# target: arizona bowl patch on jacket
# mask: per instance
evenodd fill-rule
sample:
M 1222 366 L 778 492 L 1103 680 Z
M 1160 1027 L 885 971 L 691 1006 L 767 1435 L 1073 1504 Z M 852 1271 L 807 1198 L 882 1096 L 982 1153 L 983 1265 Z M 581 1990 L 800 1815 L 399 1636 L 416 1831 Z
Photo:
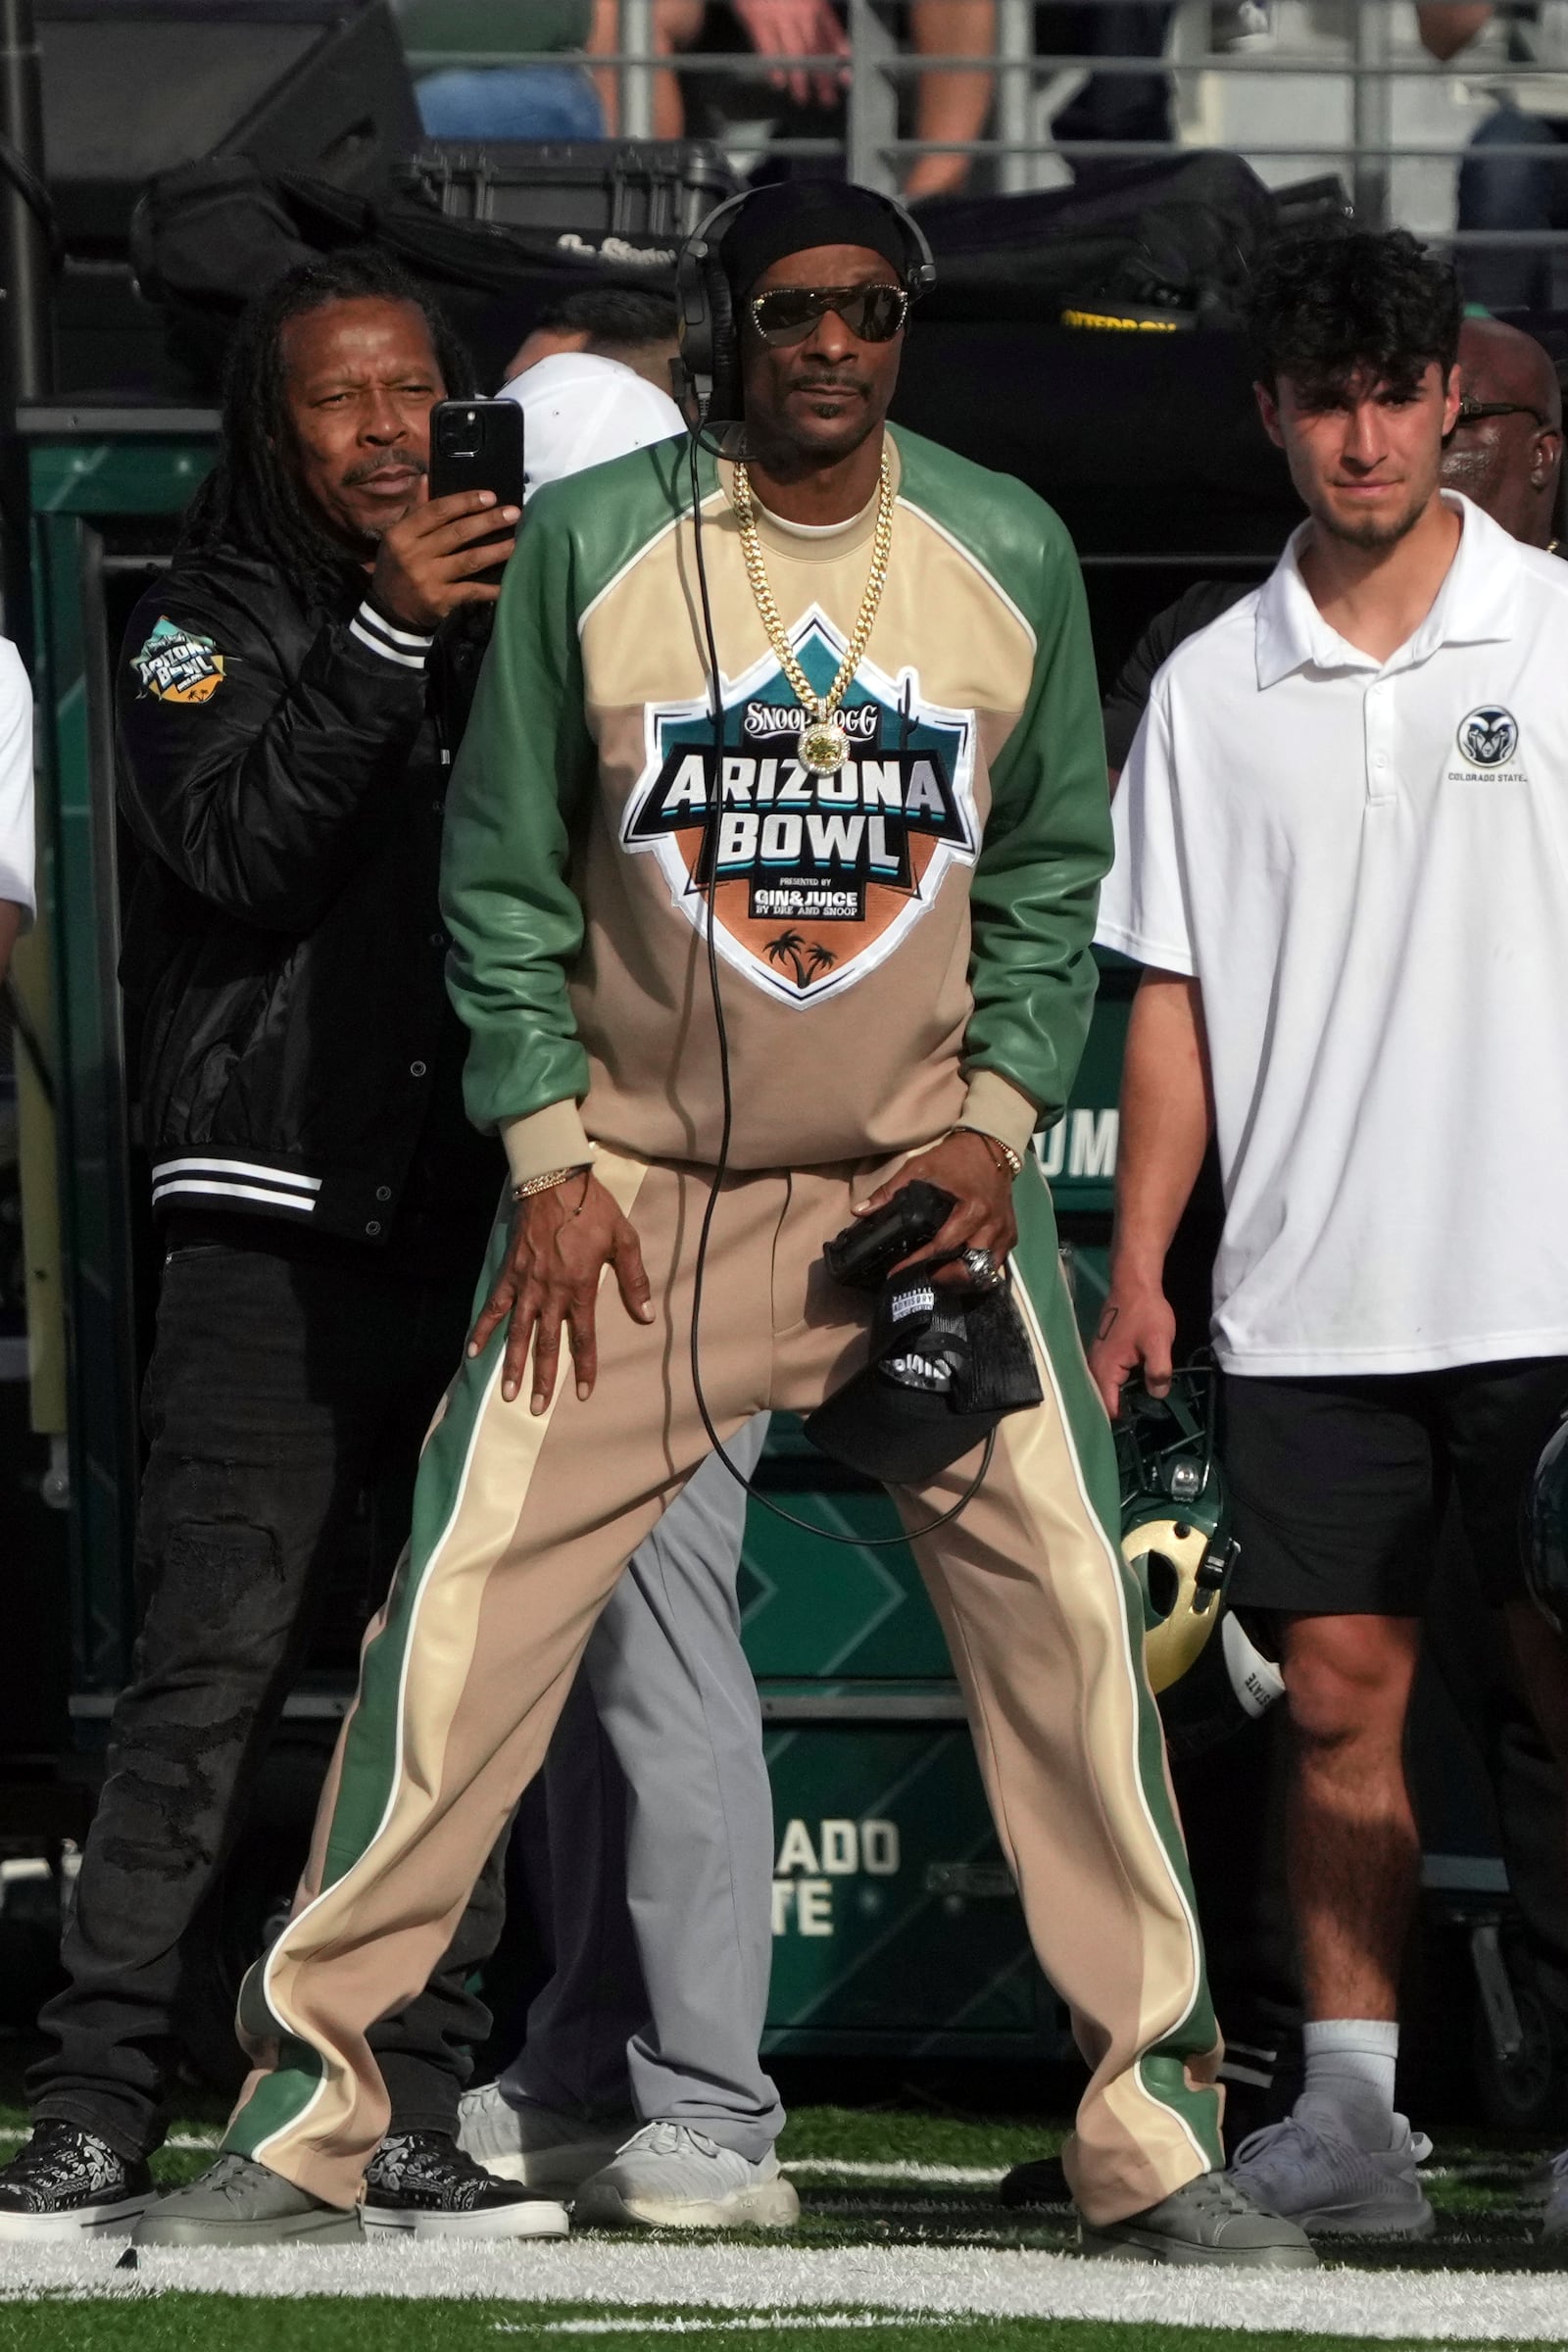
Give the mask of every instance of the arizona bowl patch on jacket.
M 166 616 L 161 616 L 138 654 L 132 658 L 132 666 L 145 692 L 164 702 L 191 705 L 207 703 L 224 679 L 224 660 L 212 639 L 184 628 Z

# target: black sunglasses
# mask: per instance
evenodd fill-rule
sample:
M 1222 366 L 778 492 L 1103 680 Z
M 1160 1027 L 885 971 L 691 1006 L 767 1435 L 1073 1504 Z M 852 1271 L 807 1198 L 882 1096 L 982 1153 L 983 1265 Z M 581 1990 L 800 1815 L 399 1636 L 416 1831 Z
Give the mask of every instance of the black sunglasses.
M 891 340 L 905 324 L 910 300 L 906 289 L 879 282 L 857 286 L 816 288 L 777 287 L 755 297 L 750 304 L 752 320 L 762 342 L 774 348 L 804 341 L 826 313 L 833 312 L 858 340 L 876 343 Z
M 1456 416 L 1454 429 L 1491 417 L 1496 417 L 1519 414 L 1530 416 L 1542 429 L 1553 429 L 1548 418 L 1532 405 L 1506 402 L 1479 402 L 1462 395 Z

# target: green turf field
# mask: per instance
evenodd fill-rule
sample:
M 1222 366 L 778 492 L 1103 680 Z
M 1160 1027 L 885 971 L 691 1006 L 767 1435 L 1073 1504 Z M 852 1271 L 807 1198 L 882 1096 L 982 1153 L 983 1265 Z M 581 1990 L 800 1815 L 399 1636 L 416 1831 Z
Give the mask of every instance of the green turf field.
M 1317 2333 L 1310 2306 L 1282 2333 L 1265 2311 L 1251 2327 L 1154 2325 L 1148 2315 L 1150 2270 L 1138 2266 L 1046 2263 L 1055 2279 L 1128 2280 L 1129 2318 L 981 2316 L 1006 2297 L 976 2293 L 974 2313 L 962 2309 L 966 2284 L 1013 2275 L 1008 2256 L 1063 2254 L 1073 2246 L 1073 2219 L 1064 2207 L 1007 2210 L 996 2189 L 1007 2166 L 1059 2148 L 1061 2126 L 1029 2115 L 939 2112 L 903 2100 L 872 2108 L 808 2104 L 794 2109 L 780 2151 L 803 2197 L 801 2230 L 763 2240 L 574 2237 L 569 2280 L 549 2271 L 556 2252 L 485 2248 L 489 2269 L 465 2263 L 443 2282 L 416 2283 L 404 2245 L 340 2253 L 330 2294 L 287 2282 L 288 2254 L 270 2254 L 255 2298 L 232 2293 L 227 2276 L 199 2293 L 148 2263 L 128 2276 L 101 2258 L 89 2277 L 19 2277 L 13 2249 L 0 2259 L 0 2352 L 426 2352 L 505 2351 L 513 2341 L 656 2352 L 664 2341 L 755 2345 L 762 2352 L 877 2344 L 896 2352 L 1318 2352 L 1363 2340 L 1360 2298 L 1383 2299 L 1364 2324 L 1384 2344 L 1433 2340 L 1418 2330 L 1404 2335 L 1399 2294 L 1446 2293 L 1444 2340 L 1505 2342 L 1494 2305 L 1509 2290 L 1537 2296 L 1517 2341 L 1568 2343 L 1568 2259 L 1542 2249 L 1527 2180 L 1543 2150 L 1464 2134 L 1443 2137 L 1427 2178 L 1440 2228 L 1434 2240 L 1396 2253 L 1370 2245 L 1340 2246 L 1324 2262 L 1333 2325 Z M 205 2168 L 221 2121 L 217 2101 L 195 2098 L 154 2167 L 171 2183 Z M 819 2279 L 795 2302 L 775 2264 L 790 2248 L 826 2263 L 850 2260 L 843 2292 Z M 16 2101 L 0 2105 L 0 2152 L 18 2144 L 25 2117 Z M 651 2291 L 623 2267 L 629 2257 L 665 2264 Z M 960 2283 L 922 2300 L 950 2260 Z M 870 2286 L 852 2268 L 860 2255 L 881 2265 Z
M 581 2306 L 520 2306 L 487 2302 L 468 2305 L 318 2298 L 287 2305 L 288 2344 L 302 2352 L 384 2352 L 403 2343 L 416 2352 L 508 2352 L 513 2345 L 615 2352 L 656 2352 L 659 2345 L 744 2346 L 753 2352 L 1342 2352 L 1352 2338 L 1052 2321 L 915 2321 L 879 2313 L 723 2315 L 664 2307 L 607 2318 Z M 0 2306 L 0 2346 L 7 2352 L 277 2352 L 278 2307 L 226 2296 L 172 2295 L 142 2302 Z M 1389 2352 L 1401 2352 L 1401 2339 L 1381 2339 Z

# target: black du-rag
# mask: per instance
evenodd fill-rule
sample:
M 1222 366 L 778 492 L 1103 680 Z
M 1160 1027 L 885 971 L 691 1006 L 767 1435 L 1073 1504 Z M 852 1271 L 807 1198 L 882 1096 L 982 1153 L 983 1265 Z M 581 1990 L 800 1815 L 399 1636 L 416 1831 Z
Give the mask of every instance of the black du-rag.
M 906 283 L 914 258 L 908 233 L 888 204 L 867 190 L 843 180 L 810 180 L 780 183 L 760 189 L 734 218 L 722 238 L 718 253 L 736 305 L 744 301 L 765 270 L 786 256 L 819 247 L 855 246 L 881 254 Z

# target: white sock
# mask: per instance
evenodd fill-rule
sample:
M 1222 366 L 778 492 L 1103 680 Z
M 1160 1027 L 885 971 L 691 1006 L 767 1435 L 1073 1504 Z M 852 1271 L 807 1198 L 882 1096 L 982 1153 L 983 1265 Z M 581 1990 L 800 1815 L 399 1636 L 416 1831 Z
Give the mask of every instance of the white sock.
M 1378 2020 L 1341 2019 L 1307 2022 L 1303 2028 L 1305 2074 L 1303 2095 L 1329 2103 L 1353 2137 L 1370 2150 L 1392 2144 L 1398 2032 L 1397 2023 Z

